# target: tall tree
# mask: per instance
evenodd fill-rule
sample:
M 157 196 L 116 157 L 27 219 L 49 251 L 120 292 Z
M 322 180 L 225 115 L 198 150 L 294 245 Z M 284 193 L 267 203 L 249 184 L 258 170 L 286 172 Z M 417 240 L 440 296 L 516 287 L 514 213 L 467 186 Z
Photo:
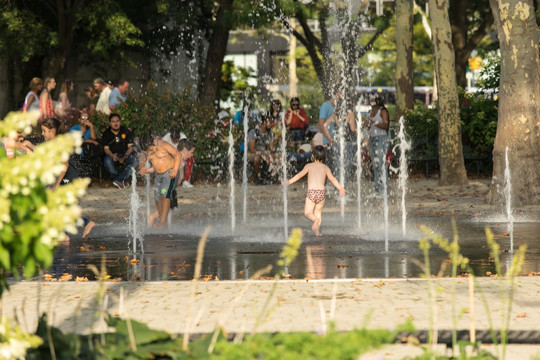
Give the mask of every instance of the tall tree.
M 405 114 L 405 109 L 413 109 L 414 105 L 414 90 L 413 67 L 413 3 L 408 0 L 396 0 L 396 120 Z
M 389 25 L 389 13 L 379 17 L 373 16 L 371 20 L 374 28 L 368 39 L 360 44 L 361 27 L 367 18 L 360 13 L 350 14 L 347 8 L 338 4 L 322 0 L 314 0 L 303 4 L 297 0 L 282 1 L 282 9 L 287 15 L 296 18 L 300 27 L 299 29 L 290 26 L 285 17 L 283 19 L 284 24 L 307 50 L 320 83 L 325 97 L 329 98 L 332 91 L 332 86 L 343 78 L 347 81 L 352 81 L 355 72 L 351 69 L 356 68 L 360 58 L 366 54 L 376 40 Z M 335 30 L 339 31 L 341 50 L 341 55 L 337 56 L 333 49 L 333 39 L 331 35 L 331 27 L 337 23 Z M 312 30 L 309 23 L 310 18 L 318 21 L 319 31 Z M 350 89 L 351 85 L 343 86 Z
M 433 48 L 439 100 L 438 112 L 439 118 L 439 142 L 438 147 L 440 171 L 439 185 L 462 185 L 468 183 L 464 162 L 462 144 L 458 94 L 455 74 L 454 53 L 451 38 L 451 32 L 448 14 L 448 0 L 429 0 L 429 8 L 432 33 L 432 44 Z
M 466 76 L 468 60 L 472 52 L 486 36 L 494 21 L 492 12 L 486 4 L 484 0 L 450 0 L 449 16 L 452 33 L 452 42 L 454 47 L 457 84 L 465 89 L 467 83 Z
M 220 0 L 217 4 L 217 8 L 214 25 L 211 34 L 209 42 L 208 51 L 206 55 L 204 73 L 202 77 L 201 87 L 198 96 L 200 101 L 207 104 L 215 104 L 219 94 L 219 82 L 221 75 L 223 60 L 226 53 L 227 45 L 230 31 L 233 25 L 231 15 L 234 0 Z
M 501 69 L 499 91 L 498 123 L 493 152 L 493 172 L 488 201 L 493 204 L 503 204 L 505 200 L 502 191 L 505 185 L 504 173 L 506 166 L 509 166 L 512 189 L 512 205 L 538 204 L 540 200 L 540 169 L 538 165 L 540 158 L 540 60 L 539 56 L 540 30 L 535 18 L 534 5 L 533 0 L 489 0 L 496 22 L 501 53 Z M 508 165 L 505 159 L 508 148 Z
M 117 0 L 97 0 L 93 1 L 83 0 L 13 0 L 0 3 L 0 58 L 10 59 L 25 86 L 33 76 L 46 76 L 63 77 L 69 58 L 84 52 L 86 59 L 94 64 L 101 62 L 113 63 L 128 60 L 125 49 L 141 48 L 144 44 L 139 37 L 141 32 L 126 15 Z M 8 93 L 14 90 L 8 89 Z

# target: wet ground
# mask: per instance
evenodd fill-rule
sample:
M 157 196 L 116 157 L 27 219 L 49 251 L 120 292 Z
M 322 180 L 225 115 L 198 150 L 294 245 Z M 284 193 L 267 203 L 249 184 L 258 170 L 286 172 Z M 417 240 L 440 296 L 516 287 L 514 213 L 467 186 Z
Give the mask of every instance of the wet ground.
M 82 202 L 83 214 L 97 223 L 88 240 L 82 241 L 79 234 L 72 236 L 70 243 L 61 246 L 55 257 L 53 267 L 44 271 L 58 279 L 65 273 L 93 280 L 97 277 L 89 265 L 104 266 L 111 278 L 125 280 L 189 280 L 193 278 L 199 240 L 206 227 L 211 227 L 204 251 L 201 274 L 205 279 L 220 280 L 248 279 L 258 270 L 270 264 L 275 268 L 266 276 L 271 277 L 279 270 L 276 265 L 286 239 L 285 230 L 283 189 L 279 186 L 248 186 L 244 221 L 243 187 L 237 184 L 233 195 L 228 185 L 198 185 L 191 189 L 179 189 L 179 207 L 172 212 L 171 225 L 167 231 L 147 230 L 144 225 L 146 212 L 154 210 L 154 204 L 146 202 L 147 189 L 144 185 L 129 189 L 120 190 L 106 185 L 90 187 Z M 495 263 L 486 244 L 485 227 L 489 225 L 501 247 L 501 264 L 503 273 L 511 262 L 514 250 L 524 243 L 528 247 L 523 268 L 523 273 L 540 274 L 540 204 L 514 209 L 515 220 L 513 234 L 500 207 L 490 206 L 483 201 L 489 185 L 489 180 L 472 180 L 467 186 L 439 187 L 436 179 L 411 179 L 406 194 L 406 233 L 403 232 L 400 193 L 392 179 L 388 201 L 388 229 L 384 225 L 384 204 L 381 199 L 366 199 L 371 184 L 362 184 L 360 210 L 362 222 L 358 223 L 359 208 L 356 184 L 347 184 L 348 200 L 342 204 L 339 197 L 329 193 L 325 204 L 321 237 L 315 237 L 310 229 L 311 224 L 303 215 L 306 185 L 301 182 L 289 187 L 287 195 L 287 234 L 295 227 L 303 230 L 302 245 L 295 261 L 286 269 L 291 278 L 301 279 L 364 278 L 405 278 L 422 276 L 425 259 L 417 241 L 423 236 L 417 225 L 426 225 L 435 232 L 449 239 L 453 238 L 452 219 L 456 219 L 461 251 L 468 258 L 475 275 L 495 274 Z M 134 193 L 140 198 L 138 228 L 144 239 L 133 242 L 128 227 Z M 448 257 L 442 250 L 432 247 L 429 258 L 431 272 L 436 275 L 443 266 L 443 275 L 449 274 Z M 230 216 L 233 202 L 235 217 Z
M 300 279 L 351 278 L 399 278 L 418 277 L 422 275 L 425 258 L 418 245 L 418 239 L 423 235 L 412 222 L 408 226 L 407 236 L 403 236 L 401 227 L 392 226 L 389 230 L 387 253 L 384 229 L 369 229 L 369 223 L 362 228 L 369 230 L 357 230 L 356 226 L 344 224 L 340 227 L 340 218 L 338 214 L 329 216 L 328 222 L 335 225 L 325 226 L 322 237 L 314 237 L 306 227 L 305 221 L 301 221 L 305 231 L 302 245 L 295 261 L 288 266 L 287 271 L 291 277 Z M 127 226 L 116 228 L 117 233 L 111 233 L 110 229 L 98 226 L 88 241 L 73 239 L 69 245 L 61 247 L 55 258 L 53 267 L 47 272 L 57 277 L 64 273 L 95 280 L 95 275 L 87 266 L 105 264 L 108 274 L 113 278 L 125 280 L 192 280 L 197 254 L 197 245 L 205 227 L 200 225 L 173 226 L 172 230 L 164 233 L 153 232 L 145 234 L 143 241 L 137 241 L 135 250 L 133 240 L 126 236 Z M 270 264 L 275 268 L 267 276 L 273 276 L 278 269 L 276 264 L 285 241 L 284 228 L 256 225 L 260 222 L 253 218 L 248 225 L 237 224 L 234 234 L 226 224 L 212 225 L 204 252 L 201 275 L 210 280 L 226 280 L 247 279 L 260 269 Z M 470 259 L 470 265 L 475 275 L 483 276 L 496 273 L 496 265 L 486 242 L 485 227 L 489 225 L 502 249 L 500 261 L 504 273 L 511 263 L 514 251 L 522 244 L 528 245 L 523 269 L 524 273 L 540 273 L 540 222 L 519 222 L 514 224 L 512 244 L 508 224 L 504 222 L 462 221 L 457 224 L 461 253 Z M 431 248 L 429 262 L 433 273 L 450 274 L 449 258 L 441 249 Z M 421 222 L 448 239 L 453 237 L 452 225 L 450 219 L 425 219 Z M 265 223 L 282 223 L 284 219 L 276 219 Z

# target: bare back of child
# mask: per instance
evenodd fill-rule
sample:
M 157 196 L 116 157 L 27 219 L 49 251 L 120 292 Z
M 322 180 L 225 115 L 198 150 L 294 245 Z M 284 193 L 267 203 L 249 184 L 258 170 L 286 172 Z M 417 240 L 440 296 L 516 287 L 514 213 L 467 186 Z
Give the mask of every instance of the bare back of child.
M 308 187 L 304 211 L 304 215 L 313 222 L 312 228 L 316 236 L 320 236 L 320 227 L 322 223 L 322 210 L 324 206 L 326 194 L 325 187 L 326 177 L 330 180 L 335 187 L 339 190 L 340 196 L 344 196 L 346 192 L 333 175 L 329 167 L 324 164 L 326 149 L 322 146 L 315 146 L 312 152 L 312 163 L 306 165 L 303 170 L 286 182 L 289 185 L 299 180 L 307 174 L 308 176 Z

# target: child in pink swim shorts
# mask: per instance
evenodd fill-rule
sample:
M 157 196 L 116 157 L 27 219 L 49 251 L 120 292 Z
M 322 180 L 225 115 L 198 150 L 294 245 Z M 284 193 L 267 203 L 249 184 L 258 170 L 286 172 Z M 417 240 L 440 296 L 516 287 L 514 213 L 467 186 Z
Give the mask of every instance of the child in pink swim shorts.
M 312 163 L 307 164 L 302 170 L 287 182 L 288 185 L 292 184 L 308 174 L 308 189 L 305 204 L 304 215 L 313 222 L 312 229 L 317 237 L 321 235 L 319 231 L 322 221 L 322 211 L 325 200 L 325 182 L 327 177 L 339 191 L 340 196 L 345 196 L 346 191 L 332 174 L 328 166 L 324 165 L 326 150 L 324 146 L 318 145 L 313 148 L 312 153 Z

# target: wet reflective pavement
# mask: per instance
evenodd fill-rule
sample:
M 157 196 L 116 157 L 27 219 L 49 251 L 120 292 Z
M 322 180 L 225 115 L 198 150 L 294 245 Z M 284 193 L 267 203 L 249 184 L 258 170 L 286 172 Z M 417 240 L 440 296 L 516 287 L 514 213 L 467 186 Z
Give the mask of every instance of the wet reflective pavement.
M 495 265 L 486 244 L 485 227 L 490 226 L 502 250 L 501 261 L 503 273 L 511 263 L 512 251 L 525 243 L 528 247 L 522 272 L 533 274 L 540 270 L 540 204 L 515 209 L 513 239 L 502 208 L 485 204 L 484 197 L 488 190 L 488 180 L 477 180 L 464 187 L 438 187 L 436 179 L 414 179 L 409 183 L 406 201 L 407 216 L 405 236 L 402 229 L 401 199 L 394 182 L 390 184 L 388 231 L 384 228 L 384 205 L 380 199 L 364 199 L 371 184 L 363 184 L 361 210 L 362 220 L 359 226 L 356 184 L 347 184 L 348 200 L 343 206 L 339 197 L 328 195 L 323 212 L 322 237 L 315 237 L 310 228 L 311 224 L 303 215 L 306 183 L 298 183 L 288 188 L 287 232 L 294 228 L 303 229 L 302 243 L 297 259 L 286 268 L 291 277 L 297 279 L 368 278 L 405 278 L 421 276 L 425 259 L 417 241 L 423 236 L 417 225 L 426 225 L 435 232 L 449 239 L 453 239 L 452 218 L 456 219 L 462 254 L 470 259 L 475 275 L 495 274 Z M 89 188 L 81 204 L 84 214 L 98 224 L 84 243 L 79 235 L 72 236 L 70 243 L 62 245 L 55 256 L 53 267 L 44 271 L 58 279 L 65 273 L 94 280 L 97 275 L 87 266 L 94 265 L 98 268 L 103 264 L 111 278 L 126 280 L 189 280 L 193 278 L 199 240 L 206 227 L 211 227 L 204 251 L 201 275 L 210 280 L 248 279 L 258 270 L 270 264 L 275 268 L 266 276 L 271 277 L 278 271 L 276 264 L 286 240 L 283 211 L 283 189 L 279 186 L 249 186 L 247 193 L 246 221 L 243 220 L 243 190 L 241 185 L 236 185 L 234 230 L 228 186 L 200 185 L 179 191 L 179 208 L 173 211 L 170 229 L 164 231 L 148 230 L 141 226 L 144 239 L 135 245 L 129 237 L 128 221 L 132 188 L 122 190 L 106 186 Z M 442 250 L 432 247 L 429 259 L 432 273 L 449 274 L 448 257 Z M 141 219 L 149 206 L 152 211 L 155 205 L 146 203 L 146 189 L 144 185 L 135 188 L 141 200 Z M 387 251 L 385 238 L 389 239 Z
M 54 266 L 46 272 L 56 277 L 66 273 L 92 280 L 96 276 L 87 266 L 106 264 L 107 273 L 113 278 L 125 280 L 189 280 L 193 278 L 199 240 L 205 226 L 177 226 L 165 233 L 152 232 L 146 234 L 142 243 L 137 242 L 137 252 L 133 253 L 133 241 L 126 236 L 127 227 L 116 228 L 117 234 L 111 233 L 110 228 L 98 225 L 89 240 L 72 239 L 70 245 L 61 247 L 55 257 Z M 380 229 L 368 231 L 357 231 L 356 225 L 325 226 L 321 237 L 315 237 L 306 227 L 306 221 L 299 219 L 304 229 L 303 242 L 296 260 L 288 266 L 287 271 L 292 278 L 302 279 L 349 278 L 392 278 L 419 277 L 423 272 L 424 256 L 417 243 L 422 234 L 411 222 L 406 238 L 402 235 L 401 228 L 391 227 L 389 233 L 388 252 L 385 252 L 384 230 Z M 209 280 L 225 280 L 248 279 L 258 270 L 270 264 L 275 268 L 268 276 L 272 276 L 277 270 L 276 264 L 285 241 L 284 229 L 253 225 L 262 223 L 253 219 L 248 226 L 238 225 L 233 235 L 226 224 L 215 225 L 211 229 L 205 246 L 201 275 Z M 461 253 L 468 258 L 475 275 L 482 276 L 496 273 L 495 265 L 486 242 L 485 227 L 490 227 L 502 251 L 500 258 L 503 272 L 510 266 L 513 257 L 512 249 L 517 250 L 522 243 L 528 246 L 522 273 L 540 273 L 540 222 L 519 222 L 514 224 L 514 240 L 512 245 L 507 222 L 462 221 L 457 224 Z M 448 256 L 441 250 L 434 247 L 430 250 L 429 262 L 433 274 L 449 275 Z M 453 235 L 451 221 L 447 219 L 424 219 L 420 223 L 451 240 Z M 340 216 L 333 214 L 327 218 L 329 223 L 340 224 Z M 283 219 L 277 219 L 265 223 L 279 223 Z

